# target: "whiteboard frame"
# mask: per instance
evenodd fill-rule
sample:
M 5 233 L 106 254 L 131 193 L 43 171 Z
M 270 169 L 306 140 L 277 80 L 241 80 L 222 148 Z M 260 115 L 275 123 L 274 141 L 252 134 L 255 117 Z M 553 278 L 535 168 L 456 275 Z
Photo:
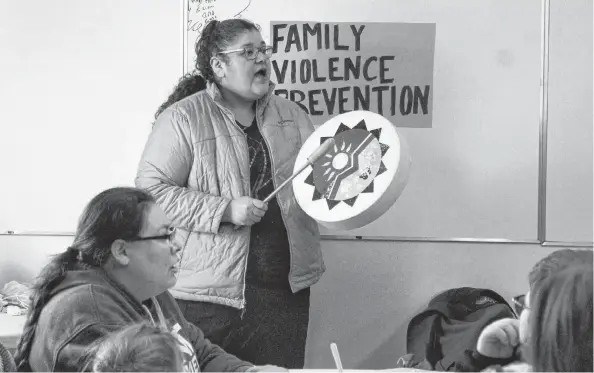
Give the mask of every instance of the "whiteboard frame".
M 373 241 L 404 242 L 459 243 L 521 244 L 537 244 L 542 246 L 561 247 L 594 247 L 594 242 L 569 242 L 547 241 L 546 236 L 547 158 L 548 121 L 549 58 L 550 20 L 550 0 L 542 0 L 541 25 L 541 73 L 540 96 L 539 129 L 538 191 L 537 234 L 536 240 L 513 240 L 502 238 L 479 239 L 475 238 L 446 238 L 424 237 L 380 237 L 328 235 L 321 235 L 322 240 L 350 240 Z M 182 73 L 186 74 L 190 72 L 187 62 L 189 53 L 187 38 L 187 32 L 189 0 L 182 0 L 182 35 L 181 39 L 183 44 L 182 51 Z M 25 231 L 19 232 L 7 231 L 0 232 L 0 236 L 75 236 L 70 232 L 41 232 Z
M 537 217 L 538 221 L 537 230 L 537 239 L 541 242 L 546 242 L 546 217 L 547 175 L 547 157 L 548 123 L 548 98 L 549 76 L 549 50 L 550 28 L 550 0 L 542 0 L 542 16 L 541 23 L 542 27 L 541 34 L 541 73 L 540 96 L 539 131 L 539 161 L 538 184 L 538 210 Z
M 546 241 L 542 242 L 538 240 L 513 240 L 492 238 L 488 239 L 464 238 L 431 238 L 409 237 L 385 237 L 377 236 L 373 237 L 353 236 L 325 235 L 321 235 L 321 239 L 327 241 L 344 241 L 389 242 L 408 242 L 412 243 L 416 242 L 425 243 L 446 243 L 489 244 L 514 244 L 537 245 L 545 247 L 593 248 L 592 242 L 576 242 Z M 0 236 L 31 237 L 74 237 L 74 233 L 70 232 L 54 232 L 32 231 L 20 231 L 18 232 L 10 231 L 0 232 Z

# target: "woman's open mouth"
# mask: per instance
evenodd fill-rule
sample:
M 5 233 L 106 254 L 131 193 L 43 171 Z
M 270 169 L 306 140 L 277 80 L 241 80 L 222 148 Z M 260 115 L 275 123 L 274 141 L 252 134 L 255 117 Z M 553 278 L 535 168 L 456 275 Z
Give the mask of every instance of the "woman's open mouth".
M 268 69 L 264 66 L 258 69 L 255 74 L 255 78 L 266 79 L 268 78 Z

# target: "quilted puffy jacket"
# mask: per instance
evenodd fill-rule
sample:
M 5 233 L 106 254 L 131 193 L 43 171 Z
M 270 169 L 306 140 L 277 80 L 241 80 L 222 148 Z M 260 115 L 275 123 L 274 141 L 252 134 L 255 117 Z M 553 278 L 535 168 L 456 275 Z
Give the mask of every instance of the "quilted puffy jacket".
M 220 92 L 212 82 L 206 89 L 181 100 L 164 111 L 157 119 L 145 147 L 136 176 L 136 186 L 150 192 L 180 231 L 180 243 L 183 247 L 180 272 L 177 285 L 170 291 L 176 298 L 217 303 L 239 308 L 245 307 L 245 278 L 250 237 L 250 227 L 237 228 L 231 224 L 221 222 L 224 211 L 232 199 L 250 195 L 250 179 L 249 154 L 246 136 L 236 123 L 232 112 L 224 106 Z M 256 103 L 256 121 L 270 152 L 275 187 L 291 176 L 297 155 L 303 143 L 314 130 L 311 120 L 295 103 L 273 94 L 275 84 L 271 83 L 268 94 Z M 289 184 L 276 195 L 288 234 L 291 260 L 289 282 L 293 293 L 317 283 L 325 269 L 320 246 L 318 225 L 298 206 L 292 188 Z

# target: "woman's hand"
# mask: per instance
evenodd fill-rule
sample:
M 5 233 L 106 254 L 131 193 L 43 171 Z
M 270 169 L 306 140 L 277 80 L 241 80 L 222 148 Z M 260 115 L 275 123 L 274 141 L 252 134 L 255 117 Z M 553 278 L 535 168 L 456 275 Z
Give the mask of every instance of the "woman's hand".
M 260 221 L 267 210 L 267 204 L 259 200 L 244 196 L 231 201 L 227 207 L 223 216 L 223 221 L 232 223 L 238 226 L 250 226 Z
M 484 328 L 479 337 L 477 343 L 477 352 L 484 356 L 503 359 L 512 357 L 515 347 L 519 345 L 520 341 L 519 334 L 519 320 L 515 319 L 508 318 L 495 321 Z

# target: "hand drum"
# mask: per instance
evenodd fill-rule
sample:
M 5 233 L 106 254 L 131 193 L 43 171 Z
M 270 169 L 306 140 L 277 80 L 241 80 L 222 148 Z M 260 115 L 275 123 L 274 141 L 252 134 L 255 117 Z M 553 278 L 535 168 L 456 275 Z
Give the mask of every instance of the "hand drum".
M 325 154 L 293 179 L 293 187 L 297 202 L 308 215 L 327 228 L 341 230 L 348 230 L 362 227 L 377 219 L 393 205 L 402 192 L 407 183 L 411 161 L 407 146 L 392 123 L 382 116 L 368 111 L 353 111 L 332 117 L 314 132 L 303 145 L 297 157 L 295 171 L 307 162 L 307 158 L 328 138 L 334 137 L 335 143 Z

